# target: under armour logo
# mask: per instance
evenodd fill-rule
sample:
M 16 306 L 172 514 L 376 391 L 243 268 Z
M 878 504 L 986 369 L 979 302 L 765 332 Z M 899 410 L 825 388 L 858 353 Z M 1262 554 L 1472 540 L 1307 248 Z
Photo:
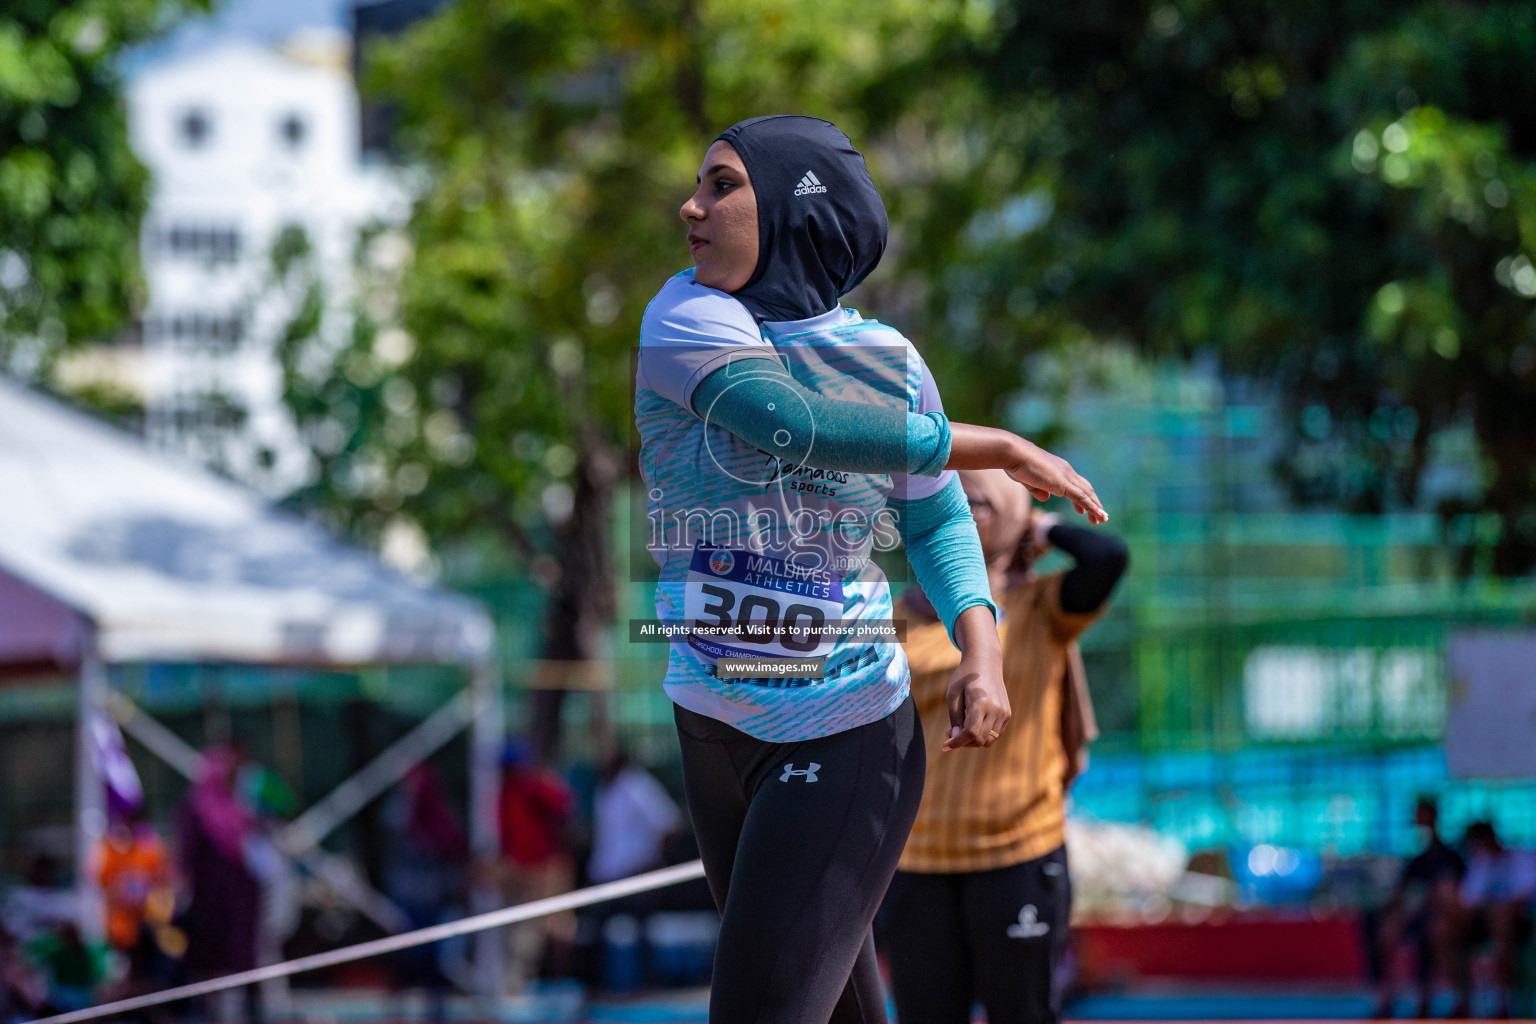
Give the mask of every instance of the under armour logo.
M 794 776 L 804 776 L 806 783 L 813 783 L 817 781 L 817 773 L 822 766 L 812 761 L 807 769 L 799 770 L 794 769 L 793 763 L 785 764 L 783 773 L 780 778 L 780 782 L 787 782 Z
M 1038 920 L 1037 908 L 1033 905 L 1027 904 L 1020 911 L 1017 923 L 1008 927 L 1006 933 L 1009 938 L 1036 938 L 1047 934 L 1050 930 L 1050 924 Z

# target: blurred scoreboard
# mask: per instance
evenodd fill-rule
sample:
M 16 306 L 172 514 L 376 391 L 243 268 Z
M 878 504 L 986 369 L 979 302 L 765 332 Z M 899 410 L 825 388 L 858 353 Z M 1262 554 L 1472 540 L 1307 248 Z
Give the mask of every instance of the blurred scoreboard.
M 1449 647 L 1450 690 L 1445 739 L 1447 766 L 1451 778 L 1536 778 L 1536 631 L 1463 631 L 1452 635 Z

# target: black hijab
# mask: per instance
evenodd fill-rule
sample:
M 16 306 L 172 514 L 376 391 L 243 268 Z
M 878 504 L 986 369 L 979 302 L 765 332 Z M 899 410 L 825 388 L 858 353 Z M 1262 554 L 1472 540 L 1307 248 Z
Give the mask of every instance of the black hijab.
M 885 249 L 888 223 L 883 203 L 871 180 L 863 158 L 844 133 L 825 120 L 795 115 L 774 115 L 741 121 L 717 137 L 731 144 L 742 159 L 756 195 L 759 229 L 759 256 L 752 278 L 733 295 L 760 321 L 790 321 L 810 318 L 829 311 L 876 267 Z

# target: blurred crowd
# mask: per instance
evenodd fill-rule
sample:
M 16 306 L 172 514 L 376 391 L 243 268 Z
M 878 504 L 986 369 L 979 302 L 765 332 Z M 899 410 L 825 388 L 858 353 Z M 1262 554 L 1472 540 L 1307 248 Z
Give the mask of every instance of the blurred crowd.
M 184 981 L 254 967 L 264 943 L 280 941 L 283 927 L 295 917 L 293 873 L 276 848 L 275 827 L 293 807 L 293 794 L 277 776 L 226 745 L 204 751 L 196 778 L 176 812 L 174 841 L 168 841 L 146 817 L 142 803 L 109 799 L 109 824 L 86 869 L 99 887 L 102 918 L 99 929 L 83 929 L 78 889 L 64 887 L 58 863 L 46 854 L 33 855 L 22 884 L 8 891 L 0 915 L 0 955 L 4 964 L 4 992 L 0 994 L 0 1020 L 83 1008 L 106 998 L 126 998 Z
M 171 836 L 161 834 L 139 805 L 110 801 L 110 824 L 88 867 L 100 890 L 101 927 L 83 930 L 79 896 L 55 856 L 33 854 L 21 879 L 0 899 L 0 1024 L 73 1009 L 252 968 L 311 950 L 299 931 L 306 888 L 302 874 L 284 848 L 280 830 L 295 810 L 295 797 L 283 780 L 230 745 L 204 750 L 197 777 L 176 809 Z M 684 834 L 684 815 L 659 781 L 620 752 L 599 766 L 578 766 L 568 775 L 536 763 L 530 743 L 514 738 L 502 752 L 497 856 L 475 857 L 463 817 L 442 778 L 427 762 L 413 767 L 378 808 L 386 839 L 377 886 L 413 929 L 469 914 L 476 888 L 505 906 L 563 893 L 579 885 L 616 880 L 695 854 L 675 847 Z M 592 983 L 624 982 L 623 971 L 603 962 L 602 938 L 614 918 L 638 931 L 633 914 L 666 909 L 665 903 L 608 905 L 588 919 L 569 912 L 505 929 L 504 988 L 512 993 L 541 978 L 584 976 Z M 408 949 L 378 962 L 384 984 L 395 994 L 426 993 L 426 1019 L 443 1019 L 443 1001 L 453 989 L 473 986 L 462 943 Z M 197 1003 L 146 1011 L 135 1020 L 258 1021 L 283 1014 L 264 1004 L 263 985 L 250 985 Z M 354 930 L 345 940 L 368 936 Z
M 88 868 L 101 893 L 100 927 L 82 930 L 78 895 L 57 858 L 38 852 L 0 901 L 0 1024 L 19 1021 L 246 969 L 378 934 L 356 913 L 348 930 L 316 928 L 315 886 L 284 849 L 281 830 L 297 808 L 285 781 L 232 746 L 204 750 L 197 775 L 161 834 L 139 804 L 110 801 L 110 823 Z M 384 847 L 372 882 L 412 929 L 442 923 L 483 908 L 473 897 L 477 891 L 500 905 L 517 904 L 632 875 L 697 856 L 683 811 L 659 780 L 622 753 L 561 772 L 540 763 L 528 741 L 513 738 L 501 751 L 496 855 L 475 855 L 462 800 L 428 762 L 413 767 L 376 808 Z M 1458 838 L 1442 837 L 1435 800 L 1425 797 L 1413 810 L 1423 848 L 1395 866 L 1384 896 L 1355 901 L 1380 1017 L 1392 1016 L 1405 982 L 1414 985 L 1421 1017 L 1443 983 L 1455 993 L 1451 1016 L 1467 1016 L 1475 988 L 1494 990 L 1494 1013 L 1507 1015 L 1535 956 L 1532 921 L 1536 900 L 1536 851 L 1509 847 L 1490 821 L 1472 822 Z M 499 933 L 504 992 L 524 991 L 551 979 L 578 979 L 589 987 L 623 991 L 645 984 L 702 983 L 708 975 L 716 919 L 701 883 L 665 889 L 513 926 Z M 1068 830 L 1083 907 L 1090 918 L 1107 919 L 1126 901 L 1242 903 L 1231 871 L 1187 860 L 1179 844 L 1129 825 L 1076 822 Z M 410 999 L 429 1020 L 446 1019 L 446 998 L 476 985 L 466 940 L 407 950 L 373 962 L 370 978 L 398 999 L 397 1019 L 406 1019 Z M 199 1003 L 146 1011 L 136 1021 L 254 1021 L 289 1016 L 254 984 Z
M 1508 847 L 1501 841 L 1491 821 L 1472 822 L 1454 847 L 1440 835 L 1437 804 L 1427 796 L 1416 803 L 1414 822 L 1423 839 L 1423 850 L 1405 862 L 1384 906 L 1364 917 L 1372 974 L 1379 989 L 1378 1018 L 1393 1016 L 1403 953 L 1410 953 L 1417 987 L 1417 1016 L 1427 1017 L 1437 977 L 1449 981 L 1457 997 L 1449 1016 L 1457 1020 L 1471 1015 L 1474 955 L 1485 950 L 1491 962 L 1491 982 L 1496 994 L 1495 1016 L 1507 1019 L 1517 980 L 1517 962 L 1532 940 L 1533 907 L 1536 903 L 1536 851 Z

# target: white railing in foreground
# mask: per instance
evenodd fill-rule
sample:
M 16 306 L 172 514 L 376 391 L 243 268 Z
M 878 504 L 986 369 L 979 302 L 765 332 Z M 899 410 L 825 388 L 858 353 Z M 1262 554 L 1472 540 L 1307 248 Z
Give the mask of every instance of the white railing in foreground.
M 309 971 L 528 920 L 673 885 L 705 876 L 701 860 L 668 868 L 405 933 L 140 996 L 36 1020 L 31 1024 L 75 1024 Z

